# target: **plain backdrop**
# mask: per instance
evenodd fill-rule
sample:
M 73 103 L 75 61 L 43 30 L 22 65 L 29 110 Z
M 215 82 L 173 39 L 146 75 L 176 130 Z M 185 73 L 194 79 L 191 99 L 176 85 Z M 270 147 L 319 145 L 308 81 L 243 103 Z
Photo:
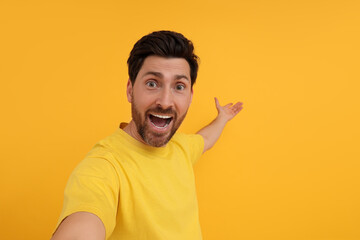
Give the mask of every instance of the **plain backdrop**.
M 359 95 L 360 17 L 360 2 L 355 0 L 293 0 L 252 0 L 214 0 L 90 1 L 0 1 L 0 102 L 1 106 L 0 143 L 1 152 L 0 183 L 0 239 L 50 239 L 62 207 L 63 191 L 70 173 L 97 141 L 114 132 L 121 122 L 130 120 L 130 106 L 126 100 L 127 67 L 126 61 L 133 44 L 142 36 L 156 30 L 172 30 L 180 32 L 193 41 L 201 62 L 192 104 L 180 132 L 194 133 L 217 116 L 213 97 L 218 97 L 221 103 L 244 101 L 244 110 L 229 123 L 216 146 L 202 157 L 195 169 L 201 224 L 205 240 L 233 239 L 256 240 L 360 240 L 360 99 Z

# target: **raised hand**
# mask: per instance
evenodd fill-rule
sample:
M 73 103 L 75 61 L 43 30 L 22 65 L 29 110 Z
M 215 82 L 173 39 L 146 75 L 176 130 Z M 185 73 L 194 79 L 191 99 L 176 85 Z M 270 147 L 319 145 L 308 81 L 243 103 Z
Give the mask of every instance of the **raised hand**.
M 203 137 L 204 141 L 204 152 L 211 148 L 219 138 L 227 122 L 233 118 L 241 111 L 242 107 L 242 103 L 238 102 L 235 104 L 230 103 L 223 106 L 220 105 L 218 100 L 219 99 L 215 98 L 215 102 L 218 113 L 218 116 L 209 124 L 197 132 L 199 134 Z
M 221 118 L 226 121 L 226 122 L 230 120 L 234 117 L 241 111 L 243 107 L 242 108 L 243 103 L 242 102 L 238 102 L 235 104 L 229 103 L 223 106 L 221 106 L 217 98 L 215 96 L 215 102 L 218 113 L 218 117 Z

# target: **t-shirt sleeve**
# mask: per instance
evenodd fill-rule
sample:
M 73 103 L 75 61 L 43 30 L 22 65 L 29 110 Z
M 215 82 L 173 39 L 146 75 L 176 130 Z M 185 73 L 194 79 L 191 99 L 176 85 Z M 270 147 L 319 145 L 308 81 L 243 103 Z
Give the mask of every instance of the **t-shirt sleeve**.
M 198 134 L 191 134 L 189 135 L 188 136 L 188 145 L 190 150 L 190 154 L 191 160 L 193 165 L 199 160 L 203 152 L 204 148 L 204 140 L 202 136 Z
M 119 190 L 119 185 L 118 176 L 112 164 L 106 158 L 91 157 L 87 157 L 75 168 L 68 181 L 64 194 L 64 202 L 63 209 L 58 222 L 57 227 L 65 218 L 73 213 L 83 211 L 92 213 L 99 217 L 105 226 L 106 233 L 106 237 L 110 236 L 114 229 L 116 222 L 116 218 Z

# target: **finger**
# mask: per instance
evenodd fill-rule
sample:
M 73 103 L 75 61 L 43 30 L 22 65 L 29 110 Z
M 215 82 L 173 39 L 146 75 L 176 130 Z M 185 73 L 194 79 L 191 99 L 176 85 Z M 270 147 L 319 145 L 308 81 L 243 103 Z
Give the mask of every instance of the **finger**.
M 215 103 L 218 110 L 220 107 L 221 107 L 217 98 L 215 96 L 214 100 L 215 98 Z
M 240 104 L 240 106 L 244 104 L 242 102 L 238 102 L 234 104 L 235 107 L 235 105 L 239 106 Z
M 237 109 L 242 107 L 243 106 L 239 103 L 237 103 L 231 107 L 233 108 L 231 109 Z
M 244 108 L 242 107 L 243 103 L 239 102 L 235 104 L 232 108 L 232 109 L 236 114 L 242 110 L 240 109 Z

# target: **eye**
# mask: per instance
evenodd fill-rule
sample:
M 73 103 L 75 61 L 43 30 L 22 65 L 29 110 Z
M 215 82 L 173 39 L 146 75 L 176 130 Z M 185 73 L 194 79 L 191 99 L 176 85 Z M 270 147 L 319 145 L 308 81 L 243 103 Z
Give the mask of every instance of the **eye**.
M 146 86 L 151 87 L 149 88 L 153 88 L 157 87 L 157 83 L 154 81 L 148 81 L 147 83 L 146 81 Z
M 175 88 L 177 88 L 175 89 L 181 91 L 185 89 L 185 85 L 183 84 L 177 84 Z

